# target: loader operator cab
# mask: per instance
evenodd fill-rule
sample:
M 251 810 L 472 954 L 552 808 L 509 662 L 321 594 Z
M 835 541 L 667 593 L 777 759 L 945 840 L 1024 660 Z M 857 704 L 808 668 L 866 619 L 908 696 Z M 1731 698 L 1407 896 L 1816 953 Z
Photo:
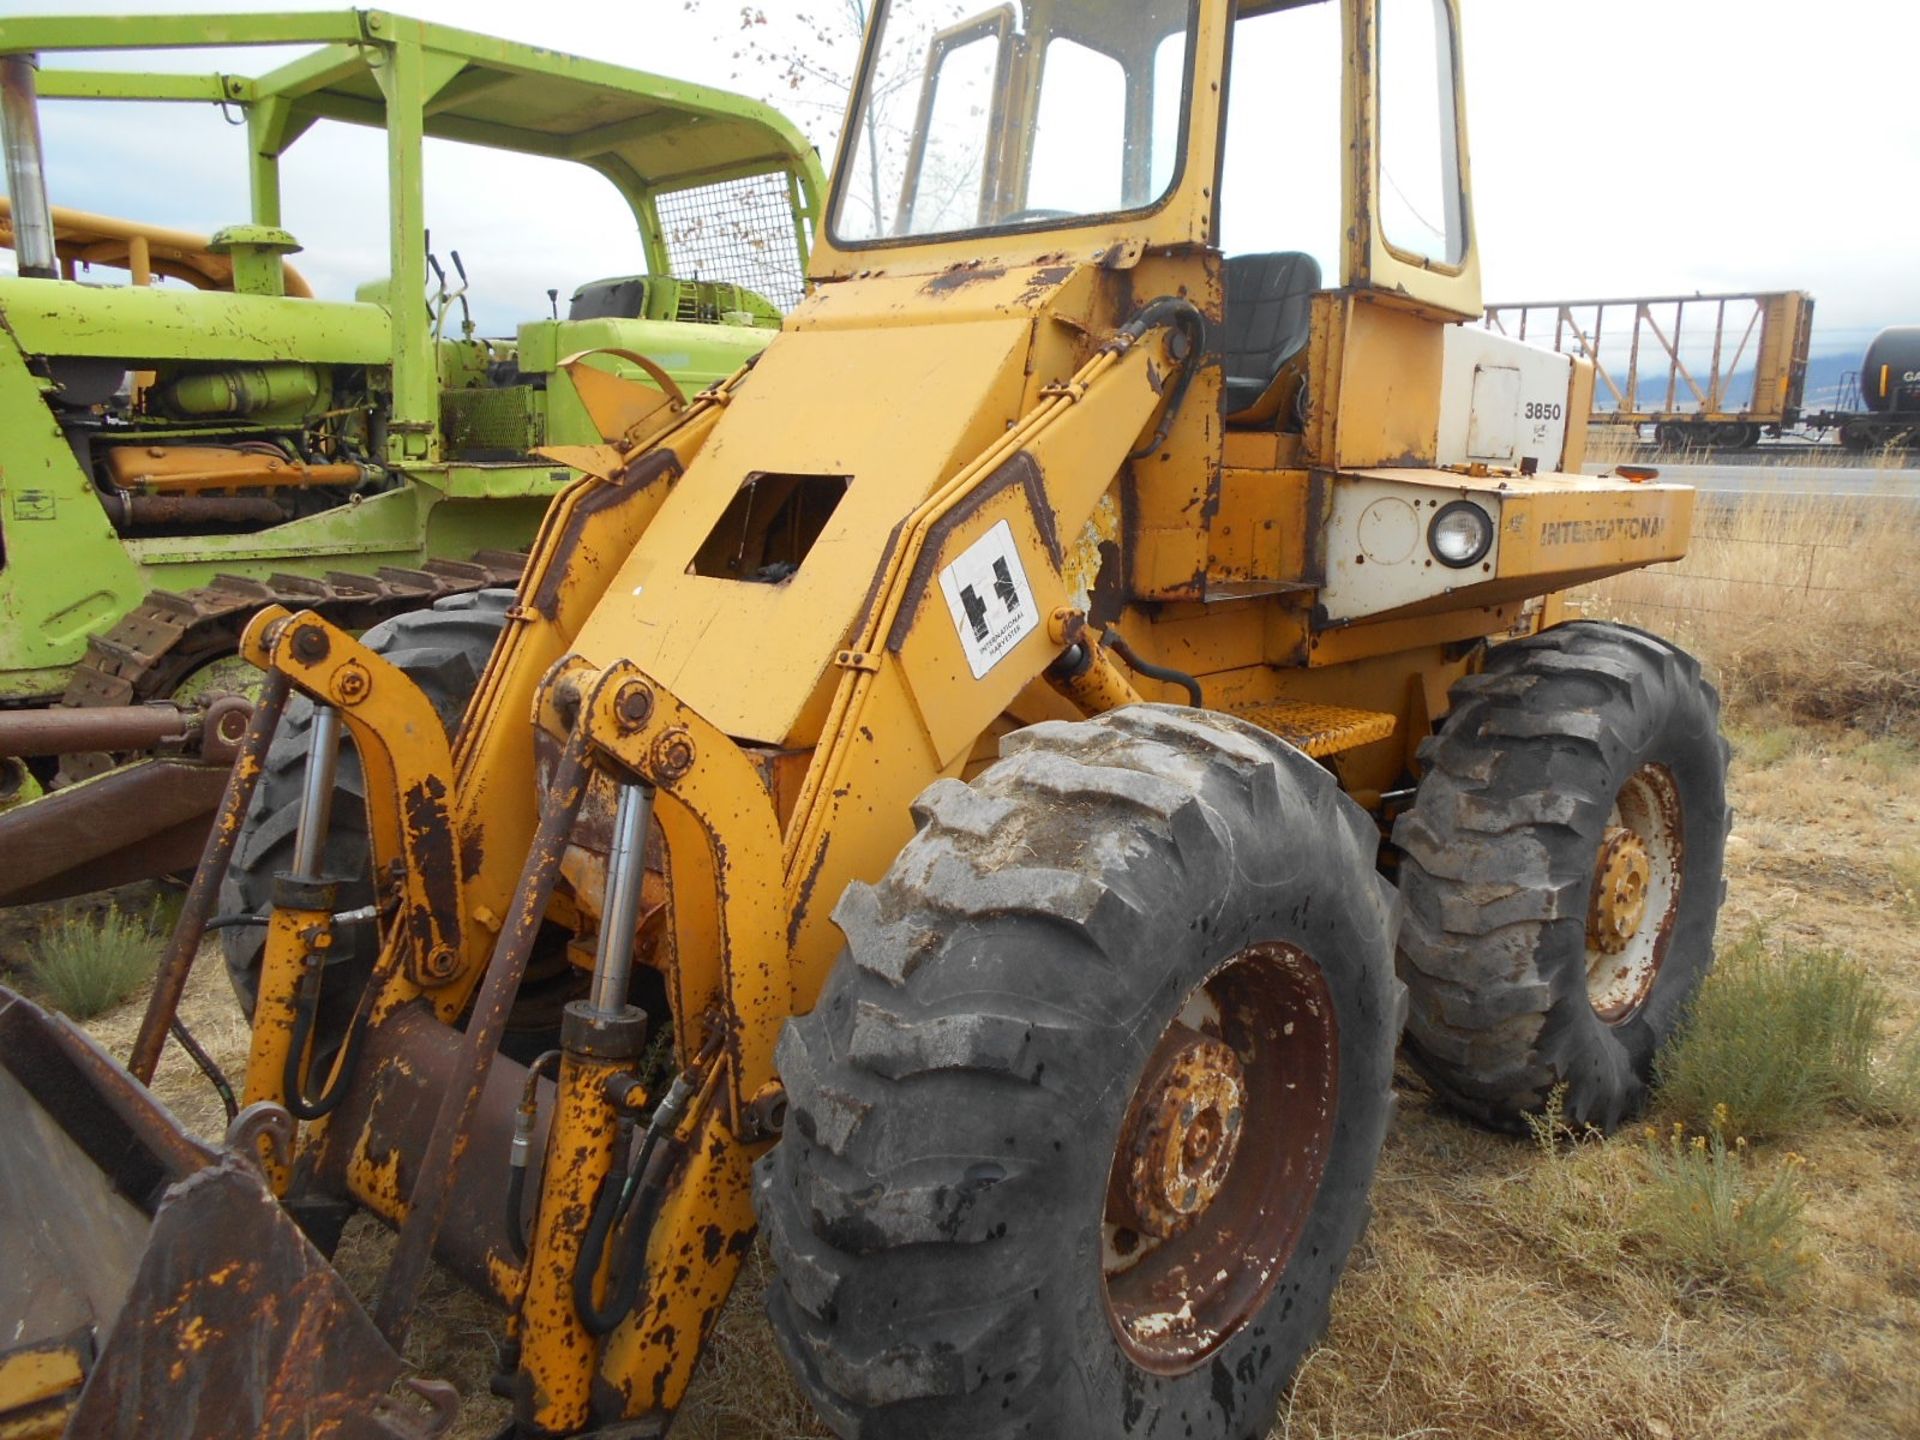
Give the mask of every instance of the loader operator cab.
M 851 249 L 999 235 L 1011 246 L 1026 234 L 1146 228 L 1165 235 L 1165 221 L 1186 210 L 1189 236 L 1223 255 L 1224 314 L 1213 344 L 1224 364 L 1223 409 L 1228 425 L 1297 431 L 1305 427 L 1311 298 L 1328 286 L 1373 286 L 1462 317 L 1477 313 L 1452 15 L 1444 0 L 1380 0 L 1372 17 L 1380 53 L 1378 78 L 1350 62 L 1354 7 L 1320 0 L 1274 0 L 1240 5 L 1224 34 L 1201 34 L 1200 10 L 1180 0 L 1023 0 L 967 16 L 944 0 L 891 0 L 875 23 L 831 217 L 832 241 Z M 1378 165 L 1354 167 L 1346 111 L 1365 105 Z M 1209 91 L 1224 91 L 1224 111 L 1194 102 L 1195 74 Z M 1225 46 L 1225 64 L 1195 63 L 1199 45 Z

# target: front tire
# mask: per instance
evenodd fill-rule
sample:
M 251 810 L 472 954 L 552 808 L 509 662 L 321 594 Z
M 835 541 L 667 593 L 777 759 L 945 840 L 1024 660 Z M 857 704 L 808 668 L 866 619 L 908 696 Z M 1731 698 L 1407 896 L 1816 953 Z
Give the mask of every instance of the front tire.
M 1559 1088 L 1568 1121 L 1609 1132 L 1646 1103 L 1657 1048 L 1671 1036 L 1711 966 L 1730 814 L 1725 791 L 1728 748 L 1718 729 L 1718 699 L 1693 658 L 1657 637 L 1622 626 L 1582 620 L 1492 649 L 1483 673 L 1455 685 L 1452 713 L 1420 750 L 1426 767 L 1413 806 L 1395 825 L 1406 914 L 1400 938 L 1400 971 L 1410 990 L 1409 1056 L 1452 1106 L 1494 1127 L 1520 1132 Z
M 799 1380 L 842 1435 L 1099 1440 L 1125 1432 L 1213 1438 L 1266 1435 L 1280 1390 L 1324 1328 L 1332 1289 L 1367 1216 L 1367 1194 L 1386 1128 L 1403 993 L 1392 972 L 1394 901 L 1374 870 L 1377 832 L 1319 765 L 1243 721 L 1174 707 L 1141 704 L 1079 724 L 1045 723 L 1006 738 L 1002 759 L 971 784 L 941 780 L 914 806 L 921 828 L 877 887 L 850 886 L 835 915 L 849 941 L 813 1012 L 788 1023 L 778 1057 L 791 1108 L 783 1139 L 756 1170 L 756 1201 L 781 1278 L 768 1297 L 773 1324 Z

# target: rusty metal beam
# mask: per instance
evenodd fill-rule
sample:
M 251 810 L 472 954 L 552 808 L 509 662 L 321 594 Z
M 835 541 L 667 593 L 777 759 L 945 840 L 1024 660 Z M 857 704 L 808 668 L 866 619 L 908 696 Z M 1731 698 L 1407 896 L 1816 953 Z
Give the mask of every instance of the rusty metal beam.
M 159 967 L 156 983 L 127 1067 L 144 1084 L 150 1083 L 223 881 L 272 738 L 277 728 L 291 688 L 287 675 L 277 670 L 269 672 L 242 740 L 219 807 L 169 945 Z
M 467 1027 L 459 1065 L 449 1078 L 420 1166 L 407 1213 L 375 1314 L 375 1324 L 396 1350 L 404 1345 L 440 1230 L 444 1225 L 466 1142 L 532 948 L 559 877 L 560 862 L 586 789 L 588 771 L 585 726 L 575 726 L 555 771 L 546 808 L 524 866 L 509 917 L 501 929 Z
M 10 858 L 0 870 L 0 904 L 24 904 L 64 898 L 190 868 L 203 851 L 210 821 L 225 787 L 230 768 L 189 759 L 144 760 L 0 814 L 0 852 Z

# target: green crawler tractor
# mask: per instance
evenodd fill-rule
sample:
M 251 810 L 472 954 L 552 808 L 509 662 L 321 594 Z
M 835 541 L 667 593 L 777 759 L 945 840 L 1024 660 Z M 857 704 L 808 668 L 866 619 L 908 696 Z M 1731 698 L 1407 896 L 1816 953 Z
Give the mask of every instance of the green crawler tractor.
M 0 225 L 19 272 L 0 283 L 0 904 L 42 900 L 192 867 L 250 705 L 232 658 L 244 622 L 264 603 L 297 603 L 359 630 L 484 587 L 512 584 L 552 495 L 617 452 L 622 416 L 594 402 L 604 375 L 646 380 L 671 405 L 735 371 L 759 352 L 799 296 L 822 178 L 814 151 L 777 112 L 735 95 L 376 11 L 319 14 L 0 19 L 0 84 L 9 194 Z M 431 137 L 588 166 L 617 187 L 637 222 L 636 274 L 586 282 L 506 339 L 476 333 L 459 256 L 429 251 L 422 146 Z M 252 214 L 205 237 L 50 206 L 45 187 L 39 100 L 215 103 L 245 121 Z M 302 248 L 282 225 L 281 156 L 322 121 L 385 130 L 389 274 L 364 283 L 352 302 L 316 299 L 291 258 Z M 234 47 L 314 47 L 260 77 L 73 69 L 54 61 L 75 52 Z

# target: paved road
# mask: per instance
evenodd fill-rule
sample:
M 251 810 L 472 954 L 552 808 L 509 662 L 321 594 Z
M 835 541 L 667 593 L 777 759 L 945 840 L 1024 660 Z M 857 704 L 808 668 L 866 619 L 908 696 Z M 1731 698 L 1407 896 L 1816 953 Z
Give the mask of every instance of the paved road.
M 1663 478 L 1696 486 L 1714 493 L 1741 494 L 1880 497 L 1909 501 L 1920 500 L 1920 468 L 1882 469 L 1806 465 L 1708 464 L 1675 464 L 1652 462 Z M 1605 473 L 1609 467 L 1594 466 L 1595 473 Z

